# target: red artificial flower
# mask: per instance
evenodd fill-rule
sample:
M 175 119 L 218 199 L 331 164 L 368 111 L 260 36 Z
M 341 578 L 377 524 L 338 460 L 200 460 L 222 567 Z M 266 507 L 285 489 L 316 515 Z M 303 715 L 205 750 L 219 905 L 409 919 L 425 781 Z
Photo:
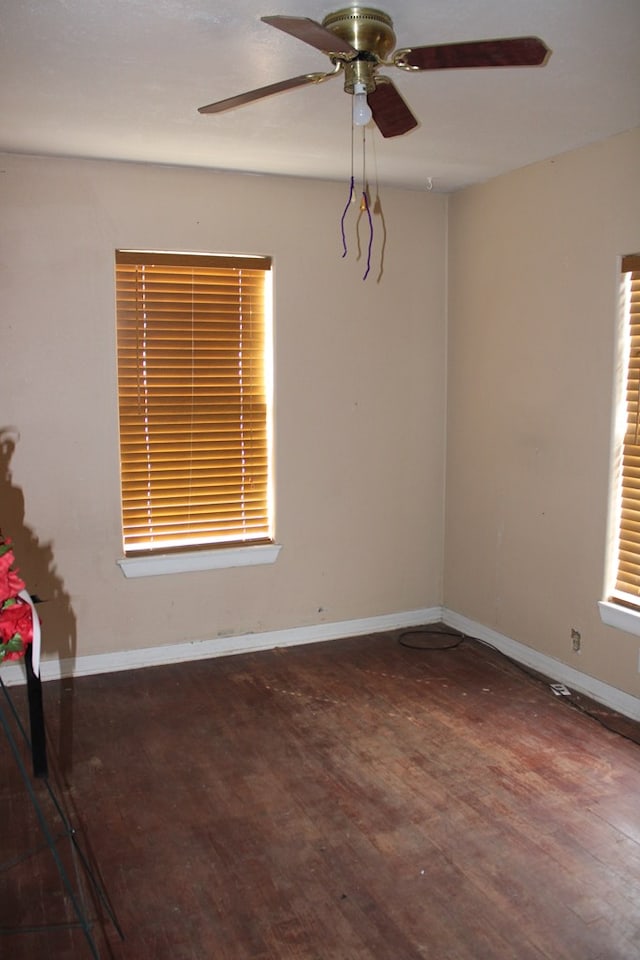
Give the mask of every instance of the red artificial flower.
M 14 562 L 14 557 L 12 549 L 8 549 L 0 555 L 0 604 L 12 597 L 16 597 L 21 590 L 25 588 L 25 584 L 18 575 L 17 572 L 11 569 Z
M 31 643 L 33 638 L 32 608 L 29 604 L 20 600 L 6 603 L 0 609 L 0 643 L 8 643 L 17 633 L 24 644 Z M 7 654 L 7 658 L 12 659 L 11 654 Z

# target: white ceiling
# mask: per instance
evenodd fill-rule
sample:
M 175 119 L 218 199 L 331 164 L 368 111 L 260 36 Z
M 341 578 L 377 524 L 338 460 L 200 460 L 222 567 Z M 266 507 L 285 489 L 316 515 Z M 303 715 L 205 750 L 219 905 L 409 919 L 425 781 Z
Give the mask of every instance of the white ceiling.
M 262 15 L 285 14 L 318 20 L 342 5 L 315 0 L 290 0 L 279 7 L 264 0 L 235 0 L 223 4 L 212 0 L 4 0 L 0 10 L 0 151 L 154 162 L 349 181 L 350 167 L 350 97 L 342 91 L 341 78 L 292 90 L 222 114 L 202 116 L 196 107 L 299 74 L 331 69 L 323 53 L 259 21 Z M 448 192 L 640 125 L 640 0 L 384 0 L 383 9 L 393 17 L 398 47 L 521 35 L 539 35 L 553 51 L 544 67 L 408 73 L 394 68 L 386 69 L 420 121 L 420 127 L 404 136 L 384 141 L 376 130 L 369 136 L 368 169 L 375 165 L 380 183 Z

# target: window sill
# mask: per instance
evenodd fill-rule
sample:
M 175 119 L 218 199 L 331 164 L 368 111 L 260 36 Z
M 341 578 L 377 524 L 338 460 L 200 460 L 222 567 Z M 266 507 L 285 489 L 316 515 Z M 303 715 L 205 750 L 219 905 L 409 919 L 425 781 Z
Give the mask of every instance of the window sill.
M 598 604 L 600 615 L 602 622 L 609 626 L 625 631 L 636 636 L 640 636 L 640 613 L 626 607 L 607 601 L 600 601 Z
M 170 554 L 160 554 L 120 559 L 117 562 L 125 577 L 132 578 L 237 567 L 267 564 L 275 562 L 281 548 L 280 544 L 261 544 L 259 545 L 235 547 Z

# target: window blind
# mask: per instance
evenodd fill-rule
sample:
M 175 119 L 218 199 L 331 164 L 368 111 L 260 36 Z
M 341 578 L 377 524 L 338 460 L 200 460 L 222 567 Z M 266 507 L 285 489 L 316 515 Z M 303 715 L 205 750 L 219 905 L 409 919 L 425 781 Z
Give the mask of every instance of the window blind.
M 126 555 L 250 541 L 270 540 L 268 418 L 265 372 L 265 329 L 270 258 L 225 257 L 116 251 L 117 354 L 123 542 Z
M 614 594 L 612 600 L 640 608 L 640 254 L 624 257 L 622 263 L 625 312 L 628 319 L 628 338 L 629 349 L 626 388 L 626 428 L 623 444 L 621 474 L 621 501 L 619 535 L 618 567 Z

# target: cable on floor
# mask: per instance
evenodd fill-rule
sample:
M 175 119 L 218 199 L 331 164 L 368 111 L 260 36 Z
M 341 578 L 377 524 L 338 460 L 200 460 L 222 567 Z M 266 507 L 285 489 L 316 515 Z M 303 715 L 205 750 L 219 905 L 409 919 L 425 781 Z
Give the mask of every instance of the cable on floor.
M 398 644 L 409 649 L 427 652 L 452 650 L 460 647 L 465 641 L 469 640 L 482 645 L 498 654 L 527 677 L 549 690 L 550 686 L 550 679 L 532 670 L 506 654 L 493 644 L 475 637 L 471 637 L 458 631 L 440 630 L 436 628 L 422 627 L 402 631 L 398 637 Z M 570 691 L 570 696 L 560 697 L 569 707 L 596 721 L 604 728 L 631 742 L 640 745 L 640 733 L 627 733 L 617 727 L 606 722 L 602 715 L 580 703 L 573 698 L 580 695 Z M 409 643 L 408 638 L 417 636 L 430 637 L 448 637 L 455 638 L 455 642 L 444 645 L 440 645 L 431 641 Z M 621 724 L 633 724 L 633 721 L 621 715 Z
M 423 627 L 404 630 L 398 635 L 398 643 L 402 646 L 415 650 L 434 651 L 442 651 L 451 650 L 459 647 L 466 638 L 466 636 L 457 631 L 449 631 Z M 409 642 L 408 638 L 413 637 L 415 638 L 420 637 L 448 637 L 455 638 L 455 642 L 439 645 L 430 640 L 425 640 L 421 642 Z

